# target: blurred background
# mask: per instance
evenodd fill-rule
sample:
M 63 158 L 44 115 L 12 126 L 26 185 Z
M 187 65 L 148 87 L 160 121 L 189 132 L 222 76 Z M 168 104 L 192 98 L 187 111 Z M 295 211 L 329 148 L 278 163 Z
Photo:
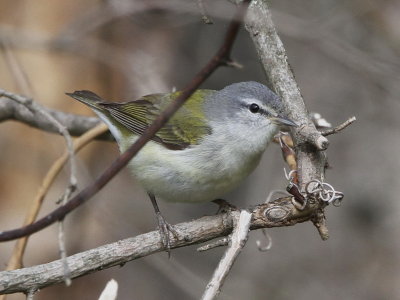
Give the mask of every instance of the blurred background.
M 287 51 L 288 57 L 309 110 L 319 112 L 335 126 L 355 114 L 357 122 L 339 134 L 329 137 L 331 144 L 327 153 L 331 167 L 327 172 L 327 181 L 345 194 L 342 207 L 327 207 L 327 221 L 331 238 L 324 243 L 311 223 L 299 224 L 293 227 L 268 230 L 273 242 L 272 250 L 264 253 L 258 251 L 254 241 L 262 237 L 260 232 L 252 232 L 247 245 L 226 281 L 219 299 L 400 299 L 400 242 L 399 159 L 395 157 L 398 148 L 400 72 L 400 2 L 393 0 L 328 0 L 324 1 L 272 0 L 270 4 L 273 18 Z M 32 97 L 44 106 L 78 114 L 93 115 L 89 109 L 63 94 L 80 89 L 89 89 L 112 101 L 130 100 L 145 94 L 182 88 L 207 61 L 220 45 L 234 6 L 226 1 L 205 1 L 214 25 L 203 24 L 196 1 L 87 0 L 51 1 L 0 0 L 0 88 Z M 119 299 L 199 299 L 225 249 L 218 249 L 199 254 L 195 246 L 174 250 L 170 260 L 164 252 L 77 279 L 68 288 L 61 284 L 44 289 L 35 295 L 35 299 L 97 299 L 108 280 L 114 278 L 119 284 Z M 51 163 L 64 151 L 64 140 L 57 135 L 40 131 L 14 121 L 5 121 L 0 124 L 0 230 L 12 229 L 22 224 L 27 209 Z M 69 255 L 156 229 L 152 207 L 145 193 L 124 170 L 90 201 L 68 216 L 66 223 L 67 251 Z M 271 144 L 258 169 L 236 190 L 224 198 L 241 207 L 263 202 L 272 189 L 285 189 L 284 167 L 279 148 Z M 245 66 L 242 70 L 221 67 L 202 85 L 206 88 L 219 89 L 233 82 L 252 80 L 266 82 L 249 35 L 242 29 L 231 56 Z M 91 183 L 119 154 L 115 143 L 95 141 L 78 154 L 79 189 Z M 24 266 L 31 266 L 59 259 L 56 225 L 31 236 L 24 259 Z M 208 203 L 193 205 L 160 202 L 161 210 L 172 224 L 215 213 L 216 205 Z M 67 169 L 58 178 L 45 201 L 41 216 L 53 210 L 68 181 Z M 0 267 L 4 269 L 11 254 L 14 242 L 0 243 Z M 6 299 L 25 299 L 24 295 L 11 295 Z

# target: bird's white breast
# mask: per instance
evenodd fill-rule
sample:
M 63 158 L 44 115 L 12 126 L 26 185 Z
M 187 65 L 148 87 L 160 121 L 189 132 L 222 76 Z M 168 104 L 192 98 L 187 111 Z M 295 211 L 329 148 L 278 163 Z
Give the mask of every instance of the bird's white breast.
M 182 150 L 170 150 L 157 143 L 150 141 L 132 160 L 129 165 L 133 173 L 147 191 L 167 201 L 186 202 L 193 202 L 210 201 L 222 196 L 236 186 L 239 182 L 250 174 L 258 164 L 262 154 L 266 147 L 272 132 L 267 137 L 265 133 L 259 134 L 238 136 L 236 132 L 231 136 L 226 128 L 220 132 L 217 127 L 214 132 L 199 144 Z M 137 138 L 133 137 L 131 141 L 120 143 L 120 151 L 125 151 Z M 239 129 L 235 125 L 235 130 Z

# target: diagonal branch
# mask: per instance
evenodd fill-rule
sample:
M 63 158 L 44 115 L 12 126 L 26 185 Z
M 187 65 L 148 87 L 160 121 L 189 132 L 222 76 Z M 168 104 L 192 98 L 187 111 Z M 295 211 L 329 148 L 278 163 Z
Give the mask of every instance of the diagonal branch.
M 66 151 L 60 158 L 55 161 L 48 171 L 42 182 L 34 199 L 30 205 L 27 215 L 25 216 L 24 225 L 30 224 L 34 222 L 38 215 L 44 199 L 55 179 L 68 160 L 68 154 Z M 22 258 L 26 248 L 28 237 L 23 237 L 17 241 L 13 251 L 13 253 L 7 265 L 7 270 L 17 269 L 23 267 Z M 74 148 L 75 154 L 97 136 L 108 130 L 105 124 L 101 124 L 88 131 L 80 137 L 74 140 Z
M 315 178 L 323 181 L 325 162 L 325 155 L 324 151 L 328 146 L 328 140 L 319 133 L 310 119 L 299 89 L 288 61 L 285 49 L 276 31 L 266 0 L 256 0 L 251 3 L 247 17 L 245 21 L 245 26 L 253 41 L 267 77 L 270 87 L 280 95 L 286 107 L 290 117 L 300 126 L 291 130 L 295 143 L 298 162 L 298 175 L 301 188 L 308 182 Z
M 165 109 L 128 150 L 122 154 L 113 162 L 111 166 L 100 175 L 95 182 L 87 187 L 74 197 L 67 203 L 61 206 L 48 215 L 32 224 L 17 229 L 0 232 L 0 241 L 7 241 L 22 237 L 36 232 L 62 219 L 70 212 L 85 202 L 107 184 L 157 132 L 172 116 L 184 103 L 197 88 L 220 66 L 225 64 L 230 61 L 230 53 L 234 42 L 245 14 L 249 1 L 247 0 L 238 6 L 236 13 L 227 30 L 223 44 L 217 52 L 208 63 L 192 80 L 173 103 Z
M 208 284 L 206 289 L 202 296 L 202 300 L 211 300 L 216 298 L 220 292 L 223 284 L 236 259 L 245 245 L 248 238 L 250 225 L 251 223 L 252 214 L 246 210 L 242 210 L 237 218 L 238 219 L 234 219 L 234 229 L 231 236 L 231 240 L 230 245 L 226 251 L 224 255 L 220 261 L 214 273 L 212 278 Z

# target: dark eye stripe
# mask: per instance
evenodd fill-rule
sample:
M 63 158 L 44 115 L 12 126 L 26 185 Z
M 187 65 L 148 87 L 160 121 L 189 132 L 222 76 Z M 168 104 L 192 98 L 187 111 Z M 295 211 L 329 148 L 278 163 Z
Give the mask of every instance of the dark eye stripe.
M 265 109 L 261 106 L 259 104 L 255 103 L 254 102 L 249 105 L 249 102 L 242 102 L 241 105 L 248 110 L 253 113 L 258 113 L 267 116 L 267 117 L 273 115 L 273 112 L 271 112 Z
M 272 115 L 271 112 L 268 111 L 262 108 L 261 107 L 259 113 L 260 113 L 266 116 L 271 116 Z

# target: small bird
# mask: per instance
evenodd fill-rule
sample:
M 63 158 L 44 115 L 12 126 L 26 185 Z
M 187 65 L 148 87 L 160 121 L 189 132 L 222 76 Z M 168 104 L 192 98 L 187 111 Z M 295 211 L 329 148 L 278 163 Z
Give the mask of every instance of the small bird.
M 202 89 L 196 91 L 164 126 L 156 134 L 128 164 L 131 171 L 147 192 L 155 209 L 162 241 L 168 252 L 170 247 L 169 234 L 173 229 L 162 217 L 156 201 L 156 197 L 167 201 L 182 202 L 199 202 L 216 200 L 235 187 L 254 170 L 267 146 L 282 125 L 298 126 L 287 117 L 281 99 L 264 85 L 256 82 L 241 82 L 232 84 L 218 91 Z M 181 92 L 147 95 L 133 101 L 117 103 L 106 102 L 92 91 L 76 91 L 66 94 L 87 105 L 106 123 L 117 142 L 121 152 L 125 152 L 166 107 L 179 96 Z

